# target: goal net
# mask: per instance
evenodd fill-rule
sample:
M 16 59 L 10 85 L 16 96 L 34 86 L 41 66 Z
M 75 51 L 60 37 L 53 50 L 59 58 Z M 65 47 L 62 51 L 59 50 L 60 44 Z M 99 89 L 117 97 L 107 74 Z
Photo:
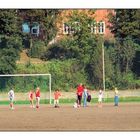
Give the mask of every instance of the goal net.
M 15 93 L 15 98 L 16 100 L 20 100 L 25 101 L 23 100 L 28 100 L 28 93 L 32 90 L 34 90 L 35 91 L 37 87 L 39 87 L 41 92 L 41 98 L 44 103 L 45 103 L 49 102 L 50 104 L 52 103 L 51 90 L 51 74 L 8 74 L 4 75 L 0 75 L 0 84 L 1 100 L 2 100 L 6 99 L 8 91 L 11 89 L 9 88 L 13 88 Z

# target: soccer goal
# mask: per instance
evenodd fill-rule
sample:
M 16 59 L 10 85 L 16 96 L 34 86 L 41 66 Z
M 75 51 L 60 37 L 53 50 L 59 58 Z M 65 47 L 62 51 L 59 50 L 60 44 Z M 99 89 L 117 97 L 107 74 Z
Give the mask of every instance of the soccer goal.
M 50 100 L 49 101 L 50 105 L 52 103 L 51 86 L 51 74 L 6 74 L 4 75 L 0 75 L 0 89 L 1 93 L 3 91 L 8 91 L 10 87 L 14 88 L 15 92 L 26 93 L 33 89 L 35 90 L 36 87 L 40 87 L 41 93 L 43 90 L 44 99 Z M 41 95 L 42 96 L 42 92 Z M 42 99 L 42 97 L 40 98 Z

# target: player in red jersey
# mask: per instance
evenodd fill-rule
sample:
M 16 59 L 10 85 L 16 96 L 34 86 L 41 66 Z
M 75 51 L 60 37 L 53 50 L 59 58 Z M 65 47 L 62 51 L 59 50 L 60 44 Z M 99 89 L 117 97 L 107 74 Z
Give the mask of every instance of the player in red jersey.
M 58 90 L 57 89 L 54 93 L 54 107 L 59 107 L 59 98 L 61 95 L 60 91 Z
M 79 108 L 81 105 L 82 96 L 84 89 L 83 85 L 82 84 L 82 83 L 78 85 L 77 90 L 77 102 Z
M 31 106 L 31 108 L 34 108 L 34 101 L 33 103 L 34 97 L 34 91 L 32 89 L 29 93 L 29 99 Z
M 36 97 L 36 108 L 39 108 L 40 104 L 40 88 L 38 86 L 35 93 Z

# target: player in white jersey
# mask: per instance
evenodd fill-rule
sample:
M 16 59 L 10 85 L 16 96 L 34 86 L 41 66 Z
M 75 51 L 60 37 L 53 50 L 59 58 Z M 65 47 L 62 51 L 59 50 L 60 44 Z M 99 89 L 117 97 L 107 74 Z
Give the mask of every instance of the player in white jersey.
M 102 107 L 102 102 L 103 96 L 103 92 L 100 88 L 98 98 L 98 107 Z
M 14 99 L 15 94 L 14 96 L 14 90 L 12 88 L 8 93 L 9 98 L 10 102 L 10 109 L 14 110 L 12 109 L 14 109 L 14 103 L 13 105 Z

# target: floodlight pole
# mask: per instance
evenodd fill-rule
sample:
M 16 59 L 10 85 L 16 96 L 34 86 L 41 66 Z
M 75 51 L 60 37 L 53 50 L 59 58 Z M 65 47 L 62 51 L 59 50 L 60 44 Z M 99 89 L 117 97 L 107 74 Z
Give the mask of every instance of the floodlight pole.
M 104 48 L 104 40 L 102 40 L 102 65 L 103 71 L 102 69 L 103 81 L 103 90 L 105 93 L 105 61 Z
M 52 104 L 51 100 L 52 102 L 51 91 L 51 73 L 49 76 L 49 85 L 50 97 L 50 104 Z

